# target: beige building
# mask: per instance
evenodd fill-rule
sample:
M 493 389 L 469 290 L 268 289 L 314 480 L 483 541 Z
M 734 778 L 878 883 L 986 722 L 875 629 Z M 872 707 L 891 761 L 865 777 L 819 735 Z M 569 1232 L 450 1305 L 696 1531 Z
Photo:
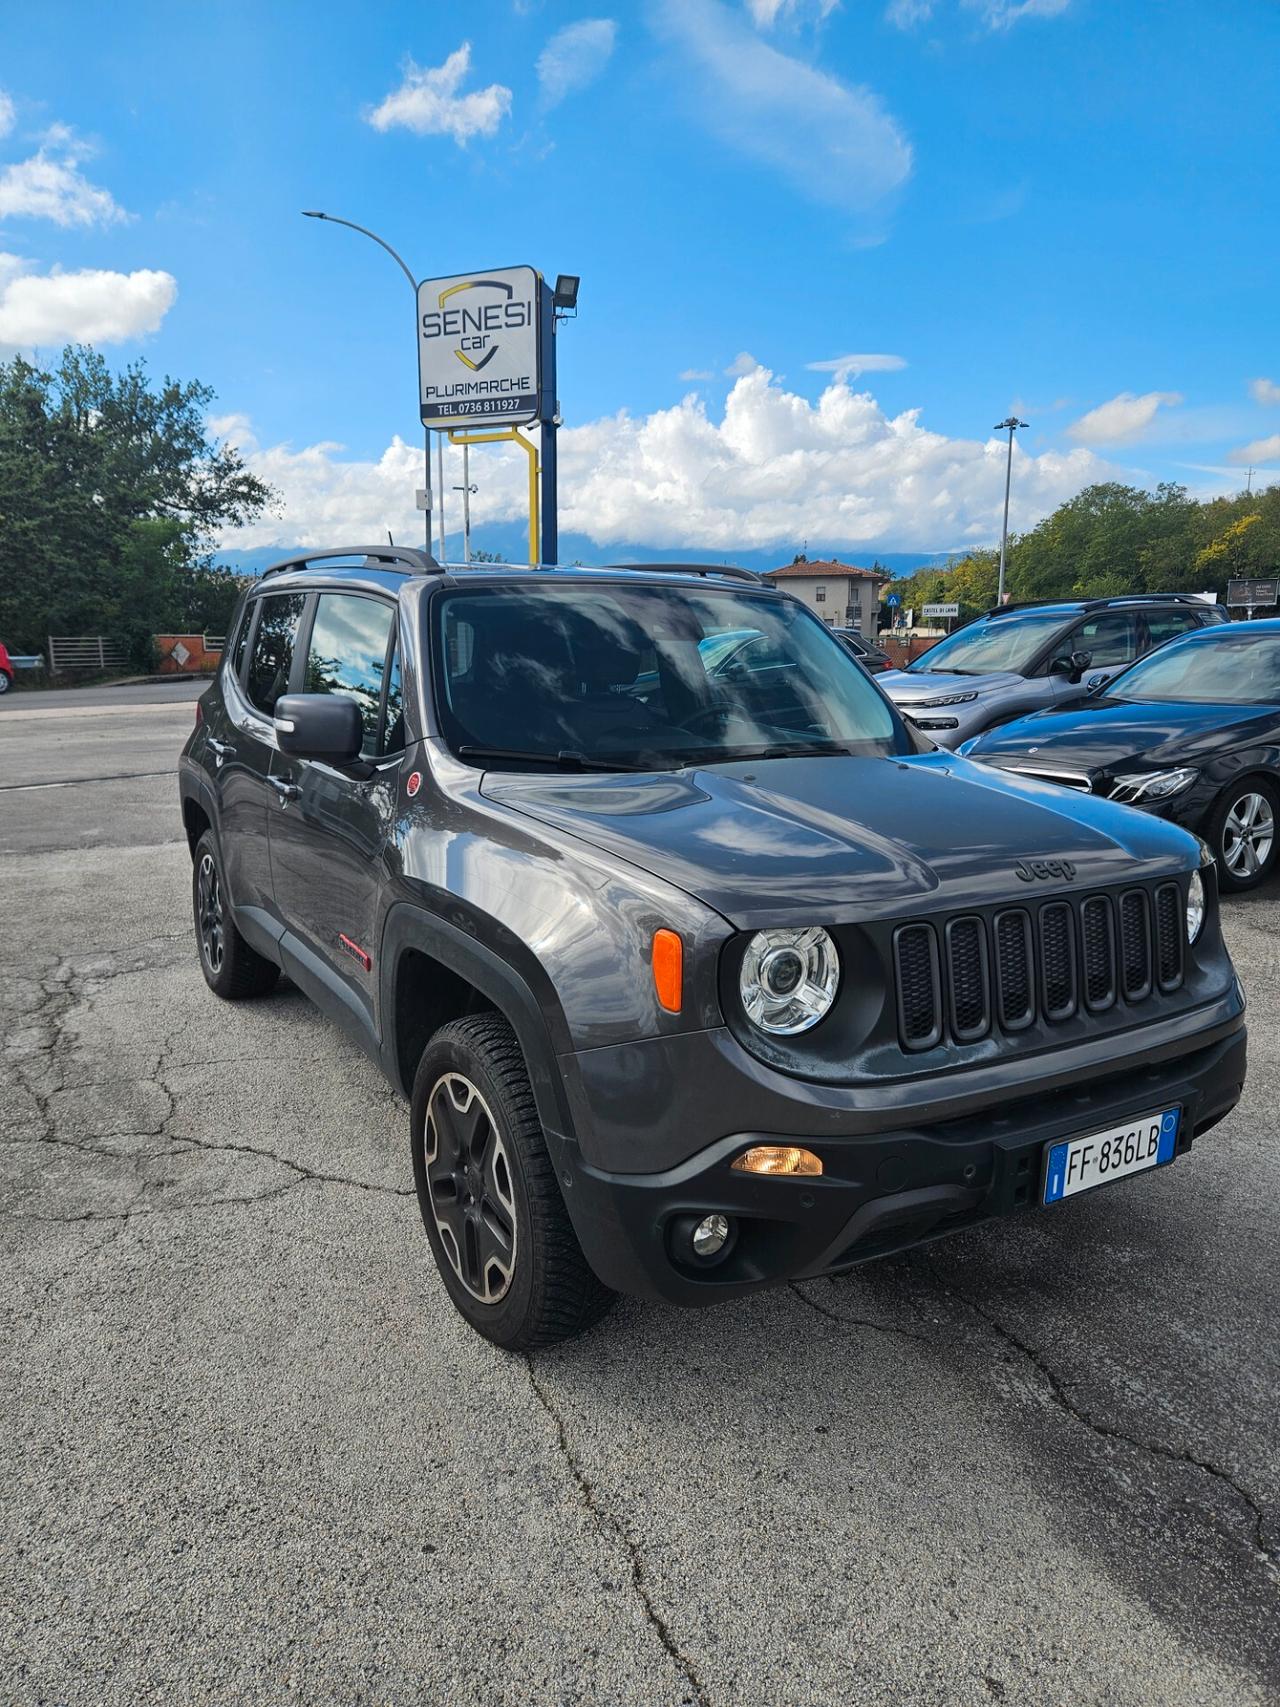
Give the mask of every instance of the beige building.
M 830 626 L 859 629 L 872 637 L 876 633 L 881 594 L 892 578 L 886 571 L 869 569 L 833 560 L 811 560 L 798 555 L 791 563 L 765 573 L 766 579 L 780 585 L 807 605 Z

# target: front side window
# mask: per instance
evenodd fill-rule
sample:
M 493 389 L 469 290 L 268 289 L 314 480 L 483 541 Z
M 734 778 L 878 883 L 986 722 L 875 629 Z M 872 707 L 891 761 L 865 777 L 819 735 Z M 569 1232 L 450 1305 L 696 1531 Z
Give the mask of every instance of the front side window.
M 835 640 L 797 604 L 765 594 L 719 590 L 562 584 L 445 592 L 431 602 L 431 647 L 442 732 L 461 757 L 582 768 L 669 768 L 746 756 L 839 752 L 875 755 L 914 750 L 888 705 Z
M 234 644 L 234 651 L 231 658 L 231 673 L 239 680 L 243 680 L 243 669 L 254 610 L 252 603 L 246 602 L 238 622 Z
M 1064 656 L 1076 651 L 1089 651 L 1091 667 L 1112 667 L 1132 662 L 1137 654 L 1137 623 L 1134 614 L 1123 612 L 1107 612 L 1090 619 L 1074 631 L 1070 641 L 1063 649 Z
M 246 691 L 252 704 L 268 716 L 273 715 L 277 700 L 288 690 L 295 644 L 306 597 L 302 592 L 264 596 L 259 602 L 259 616 L 250 660 Z
M 346 594 L 324 593 L 319 598 L 308 650 L 303 687 L 309 693 L 341 693 L 354 700 L 359 708 L 364 735 L 361 751 L 368 757 L 378 752 L 384 681 L 387 671 L 387 653 L 393 618 L 393 608 L 379 599 Z
M 1045 613 L 1040 615 L 1008 616 L 978 619 L 937 644 L 908 667 L 910 673 L 952 673 L 964 675 L 979 675 L 1002 672 L 1025 674 L 1031 670 L 1045 645 L 1062 626 L 1062 615 Z

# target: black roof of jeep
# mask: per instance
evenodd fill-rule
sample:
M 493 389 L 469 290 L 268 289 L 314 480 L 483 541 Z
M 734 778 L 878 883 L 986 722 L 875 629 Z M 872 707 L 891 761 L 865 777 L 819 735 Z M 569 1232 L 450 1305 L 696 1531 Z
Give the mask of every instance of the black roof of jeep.
M 570 565 L 487 563 L 443 564 L 426 551 L 418 548 L 376 545 L 301 551 L 272 563 L 262 571 L 261 581 L 280 576 L 297 576 L 313 570 L 345 578 L 374 579 L 387 588 L 394 588 L 397 578 L 522 578 L 547 575 L 585 579 L 669 576 L 688 581 L 719 579 L 747 582 L 766 594 L 779 591 L 755 571 L 736 565 L 681 562 L 647 562 L 598 565 Z

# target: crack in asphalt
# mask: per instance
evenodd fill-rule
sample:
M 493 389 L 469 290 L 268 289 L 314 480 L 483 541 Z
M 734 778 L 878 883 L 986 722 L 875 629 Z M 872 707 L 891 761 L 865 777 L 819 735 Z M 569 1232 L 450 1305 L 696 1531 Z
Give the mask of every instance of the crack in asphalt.
M 925 1345 L 931 1343 L 929 1337 L 894 1325 L 859 1317 L 844 1316 L 824 1305 L 801 1289 L 801 1283 L 793 1280 L 788 1282 L 788 1288 L 796 1297 L 825 1318 L 844 1327 L 866 1328 L 888 1336 L 903 1337 Z
M 533 1392 L 554 1428 L 560 1453 L 565 1461 L 584 1507 L 599 1533 L 621 1545 L 629 1559 L 631 1583 L 646 1619 L 663 1648 L 686 1679 L 691 1693 L 684 1700 L 698 1707 L 710 1707 L 710 1697 L 693 1661 L 682 1651 L 669 1625 L 658 1609 L 646 1581 L 643 1555 L 621 1520 L 604 1507 L 586 1470 L 570 1442 L 564 1420 L 539 1379 L 531 1356 L 525 1355 L 525 1362 Z
M 1070 1384 L 1053 1369 L 1041 1352 L 999 1319 L 990 1309 L 960 1287 L 952 1285 L 939 1274 L 933 1261 L 926 1256 L 921 1263 L 943 1292 L 958 1299 L 1028 1361 L 1044 1379 L 1052 1398 L 1063 1412 L 1101 1438 L 1111 1439 L 1169 1462 L 1196 1469 L 1225 1486 L 1246 1509 L 1252 1522 L 1251 1548 L 1257 1560 L 1272 1578 L 1280 1583 L 1280 1552 L 1266 1537 L 1266 1515 L 1257 1500 L 1228 1470 L 1183 1448 L 1170 1447 L 1162 1443 L 1127 1433 L 1119 1426 L 1102 1420 L 1071 1395 Z

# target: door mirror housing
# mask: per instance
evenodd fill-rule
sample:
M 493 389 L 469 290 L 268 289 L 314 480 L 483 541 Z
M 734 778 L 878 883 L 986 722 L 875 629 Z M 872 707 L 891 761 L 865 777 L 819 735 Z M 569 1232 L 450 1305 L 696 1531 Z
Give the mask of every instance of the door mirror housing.
M 1079 682 L 1085 671 L 1090 667 L 1092 660 L 1091 652 L 1079 649 L 1068 656 L 1057 656 L 1049 663 L 1049 674 L 1055 676 L 1064 676 L 1074 684 Z
M 342 694 L 303 694 L 283 695 L 277 702 L 274 715 L 274 729 L 280 750 L 291 757 L 326 762 L 339 768 L 351 768 L 360 764 L 363 739 L 363 727 L 359 708 L 354 700 Z

